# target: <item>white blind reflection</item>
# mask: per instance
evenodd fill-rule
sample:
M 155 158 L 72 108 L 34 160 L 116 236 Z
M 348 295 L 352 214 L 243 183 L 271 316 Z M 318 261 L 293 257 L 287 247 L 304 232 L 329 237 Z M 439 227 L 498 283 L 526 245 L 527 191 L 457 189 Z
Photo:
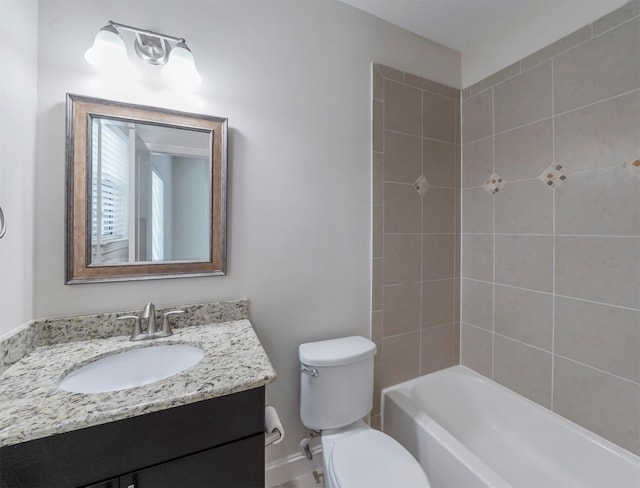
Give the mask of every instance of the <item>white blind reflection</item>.
M 127 125 L 118 121 L 94 118 L 92 124 L 92 193 L 92 255 L 98 262 L 117 262 L 127 260 L 128 232 L 128 204 L 129 141 L 129 131 Z M 123 260 L 123 251 L 125 255 Z

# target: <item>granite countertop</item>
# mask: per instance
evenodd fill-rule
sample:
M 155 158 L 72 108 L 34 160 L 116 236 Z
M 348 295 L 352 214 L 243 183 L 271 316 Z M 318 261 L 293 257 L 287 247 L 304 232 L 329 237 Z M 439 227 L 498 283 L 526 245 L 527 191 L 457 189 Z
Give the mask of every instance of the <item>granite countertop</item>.
M 164 338 L 131 342 L 128 335 L 40 346 L 0 374 L 0 447 L 153 412 L 263 386 L 276 380 L 277 376 L 249 321 L 242 319 L 174 329 L 174 335 Z M 199 363 L 178 374 L 151 384 L 124 390 L 92 394 L 71 393 L 58 389 L 58 383 L 69 372 L 97 358 L 120 350 L 176 343 L 195 345 L 205 351 L 205 355 Z

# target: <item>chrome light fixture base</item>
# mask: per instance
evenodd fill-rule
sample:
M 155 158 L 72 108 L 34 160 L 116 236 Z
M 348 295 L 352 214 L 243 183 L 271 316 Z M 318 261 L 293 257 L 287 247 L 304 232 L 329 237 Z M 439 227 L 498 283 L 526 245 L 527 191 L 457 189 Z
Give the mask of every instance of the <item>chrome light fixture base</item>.
M 171 47 L 168 41 L 163 38 L 142 33 L 137 33 L 134 43 L 134 48 L 139 57 L 148 63 L 154 65 L 164 65 L 168 60 Z

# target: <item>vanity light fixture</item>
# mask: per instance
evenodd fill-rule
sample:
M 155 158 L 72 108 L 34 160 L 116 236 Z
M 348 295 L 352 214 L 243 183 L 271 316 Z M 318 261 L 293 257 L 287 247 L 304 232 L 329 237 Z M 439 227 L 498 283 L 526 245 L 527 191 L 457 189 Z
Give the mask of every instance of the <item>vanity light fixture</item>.
M 125 42 L 118 29 L 135 32 L 134 50 L 140 58 L 149 64 L 162 66 L 162 74 L 166 81 L 175 88 L 192 89 L 201 84 L 201 78 L 195 66 L 194 58 L 184 39 L 110 21 L 100 29 L 91 48 L 85 52 L 85 59 L 100 71 L 110 75 L 120 76 L 133 74 L 133 67 L 128 57 Z

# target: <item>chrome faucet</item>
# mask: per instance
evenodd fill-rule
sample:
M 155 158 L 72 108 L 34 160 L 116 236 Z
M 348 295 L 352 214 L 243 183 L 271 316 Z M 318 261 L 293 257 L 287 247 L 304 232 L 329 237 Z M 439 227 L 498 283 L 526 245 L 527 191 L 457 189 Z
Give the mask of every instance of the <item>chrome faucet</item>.
M 129 319 L 135 320 L 133 331 L 130 337 L 130 341 L 134 341 L 171 336 L 173 333 L 170 326 L 169 317 L 171 315 L 184 313 L 184 310 L 174 310 L 163 313 L 162 329 L 158 330 L 156 324 L 156 313 L 155 306 L 151 301 L 145 306 L 141 316 L 133 315 L 129 315 L 118 317 L 118 320 Z M 147 326 L 145 331 L 142 330 L 141 319 L 147 320 Z
M 148 302 L 145 307 L 142 314 L 141 319 L 148 319 L 146 332 L 147 336 L 154 336 L 156 333 L 156 319 L 155 306 L 152 302 Z

